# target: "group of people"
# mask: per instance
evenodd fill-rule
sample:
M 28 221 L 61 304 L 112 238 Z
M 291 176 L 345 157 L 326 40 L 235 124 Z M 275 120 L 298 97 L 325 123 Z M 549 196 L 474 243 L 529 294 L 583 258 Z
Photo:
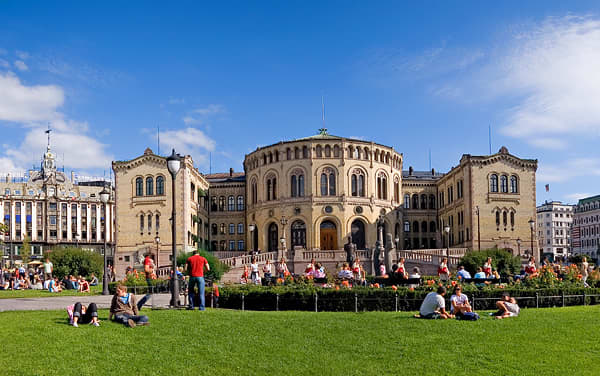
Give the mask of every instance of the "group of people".
M 274 277 L 273 273 L 273 269 L 275 266 L 275 277 L 283 279 L 290 275 L 285 258 L 283 258 L 274 266 L 268 258 L 261 268 L 255 255 L 251 259 L 250 268 L 245 264 L 240 280 L 240 284 L 248 284 L 250 283 L 260 285 L 264 281 L 269 282 Z
M 0 290 L 25 290 L 29 289 L 38 290 L 46 290 L 50 292 L 61 292 L 64 290 L 76 290 L 80 292 L 90 292 L 90 286 L 95 286 L 99 284 L 98 279 L 93 272 L 90 274 L 89 280 L 80 275 L 79 276 L 69 275 L 60 280 L 54 275 L 54 267 L 52 262 L 48 259 L 36 270 L 30 267 L 27 270 L 24 265 L 13 269 L 3 268 L 0 273 Z
M 454 287 L 453 293 L 450 299 L 450 311 L 446 311 L 446 302 L 445 297 L 447 290 L 442 284 L 435 291 L 427 294 L 420 307 L 419 312 L 415 317 L 426 319 L 447 319 L 454 318 L 468 320 L 475 320 L 480 317 L 473 311 L 466 294 L 462 294 L 462 288 L 459 284 Z M 519 315 L 520 309 L 515 298 L 511 297 L 508 293 L 504 293 L 501 300 L 496 302 L 497 311 L 492 314 L 496 319 L 501 319 L 509 317 L 515 317 Z

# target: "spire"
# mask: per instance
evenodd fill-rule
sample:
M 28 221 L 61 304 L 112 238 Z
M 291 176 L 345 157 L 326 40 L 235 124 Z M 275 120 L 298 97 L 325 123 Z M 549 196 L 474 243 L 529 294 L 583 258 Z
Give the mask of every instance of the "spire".
M 47 152 L 51 151 L 50 150 L 50 135 L 51 131 L 52 131 L 50 127 L 50 123 L 48 123 L 48 127 L 46 131 L 45 132 L 47 135 L 48 140 L 47 143 Z

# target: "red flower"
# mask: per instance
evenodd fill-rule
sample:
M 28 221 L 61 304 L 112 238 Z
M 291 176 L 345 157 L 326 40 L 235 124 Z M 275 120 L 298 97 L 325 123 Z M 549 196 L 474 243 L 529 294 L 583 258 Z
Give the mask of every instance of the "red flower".
M 451 281 L 451 285 L 454 286 L 456 285 L 456 281 Z
M 392 285 L 392 289 L 395 291 L 397 291 L 397 287 L 394 285 Z
M 379 288 L 381 286 L 377 283 L 375 283 L 374 286 L 375 288 Z

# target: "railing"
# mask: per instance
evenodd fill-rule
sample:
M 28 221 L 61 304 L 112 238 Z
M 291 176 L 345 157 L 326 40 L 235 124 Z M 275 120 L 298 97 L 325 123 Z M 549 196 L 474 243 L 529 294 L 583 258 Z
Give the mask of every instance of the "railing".
M 215 251 L 211 253 L 216 257 L 220 259 L 224 259 L 229 258 L 238 257 L 242 256 L 247 255 L 247 252 L 243 251 Z
M 254 257 L 258 263 L 264 263 L 268 260 L 274 262 L 277 256 L 277 252 L 267 252 L 269 253 L 264 253 L 253 255 L 245 255 L 241 256 L 222 259 L 220 261 L 227 265 L 231 267 L 239 267 L 245 265 L 249 265 Z

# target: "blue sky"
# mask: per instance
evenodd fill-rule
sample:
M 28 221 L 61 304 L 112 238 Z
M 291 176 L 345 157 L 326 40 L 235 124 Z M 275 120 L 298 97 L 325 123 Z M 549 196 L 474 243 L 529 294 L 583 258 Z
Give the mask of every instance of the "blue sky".
M 493 153 L 505 144 L 515 156 L 539 159 L 537 201 L 556 199 L 574 203 L 578 197 L 600 193 L 600 101 L 600 6 L 596 1 L 560 2 L 458 2 L 428 1 L 412 7 L 405 2 L 267 2 L 221 2 L 212 5 L 195 2 L 108 2 L 89 3 L 4 1 L 0 3 L 0 172 L 17 172 L 38 163 L 46 142 L 43 130 L 51 122 L 54 148 L 66 170 L 85 175 L 107 175 L 112 160 L 130 159 L 141 154 L 148 145 L 156 152 L 158 125 L 161 133 L 161 155 L 175 146 L 178 152 L 192 155 L 200 171 L 208 172 L 212 155 L 212 171 L 241 170 L 244 155 L 259 146 L 314 134 L 321 125 L 321 96 L 325 99 L 326 126 L 331 134 L 367 139 L 392 146 L 405 155 L 405 168 L 428 169 L 430 149 L 433 167 L 442 172 L 457 164 L 462 154 L 488 154 L 488 128 L 491 124 Z

